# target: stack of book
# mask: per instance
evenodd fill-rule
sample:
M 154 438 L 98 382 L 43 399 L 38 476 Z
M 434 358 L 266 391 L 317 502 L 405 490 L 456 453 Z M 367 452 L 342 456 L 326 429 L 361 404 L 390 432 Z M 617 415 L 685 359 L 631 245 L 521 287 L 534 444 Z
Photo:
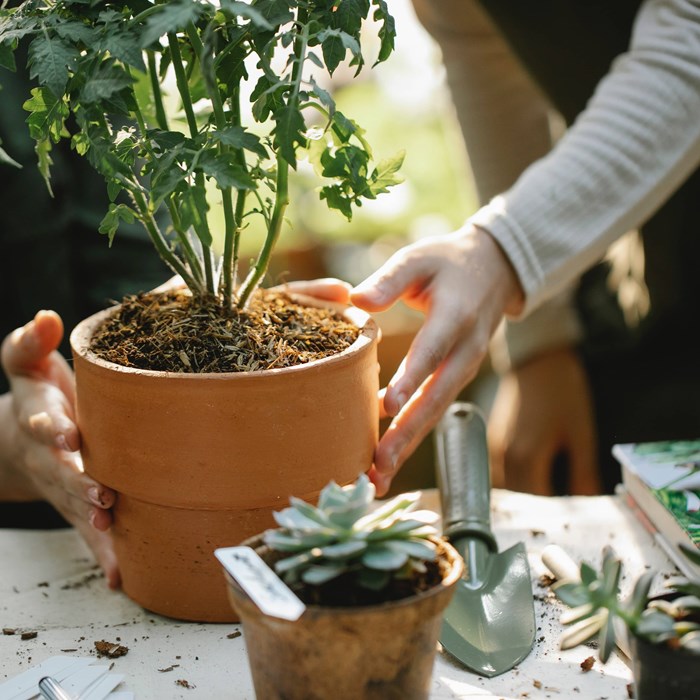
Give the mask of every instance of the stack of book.
M 618 444 L 613 447 L 613 454 L 621 464 L 623 484 L 620 490 L 627 504 L 652 533 L 657 541 L 681 572 L 687 576 L 700 577 L 700 568 L 684 557 L 679 547 L 680 543 L 700 550 L 700 440 L 678 440 L 629 444 Z

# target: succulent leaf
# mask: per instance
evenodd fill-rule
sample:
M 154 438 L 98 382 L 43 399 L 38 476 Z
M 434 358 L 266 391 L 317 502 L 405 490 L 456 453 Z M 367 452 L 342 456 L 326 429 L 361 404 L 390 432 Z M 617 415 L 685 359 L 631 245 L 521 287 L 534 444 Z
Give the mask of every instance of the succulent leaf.
M 394 577 L 404 577 L 427 572 L 425 563 L 437 559 L 437 546 L 429 538 L 437 534 L 433 525 L 438 516 L 428 511 L 412 512 L 418 501 L 417 492 L 397 497 L 374 509 L 375 487 L 363 473 L 355 483 L 344 487 L 332 482 L 322 490 L 317 508 L 297 498 L 290 498 L 290 507 L 274 514 L 280 529 L 267 531 L 263 539 L 269 547 L 292 555 L 275 563 L 276 571 L 290 583 L 301 581 L 314 585 L 319 585 L 347 572 L 361 586 L 373 589 L 383 587 Z

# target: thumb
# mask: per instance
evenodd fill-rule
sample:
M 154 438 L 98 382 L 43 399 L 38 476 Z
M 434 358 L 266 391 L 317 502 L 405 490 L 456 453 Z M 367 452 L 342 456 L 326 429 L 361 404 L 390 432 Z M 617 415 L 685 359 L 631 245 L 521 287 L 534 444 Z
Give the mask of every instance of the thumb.
M 395 253 L 384 265 L 353 289 L 350 294 L 350 301 L 355 305 L 369 312 L 383 311 L 391 306 L 397 301 L 410 289 L 420 282 L 424 272 L 420 256 L 411 255 L 410 246 Z
M 59 315 L 53 311 L 40 310 L 32 321 L 11 333 L 3 342 L 1 351 L 3 368 L 8 375 L 21 375 L 28 374 L 41 369 L 48 356 L 57 349 L 63 336 L 63 324 Z

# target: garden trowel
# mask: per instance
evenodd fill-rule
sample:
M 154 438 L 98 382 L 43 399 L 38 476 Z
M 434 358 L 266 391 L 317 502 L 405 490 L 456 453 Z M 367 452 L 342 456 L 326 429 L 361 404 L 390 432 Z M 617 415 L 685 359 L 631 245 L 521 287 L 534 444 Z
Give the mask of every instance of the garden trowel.
M 445 612 L 440 638 L 443 648 L 474 672 L 487 677 L 495 676 L 509 670 L 527 656 L 533 645 L 535 634 L 535 622 L 532 586 L 526 552 L 522 542 L 500 553 L 490 525 L 490 480 L 485 421 L 481 412 L 476 406 L 466 403 L 452 403 L 436 429 L 437 465 L 445 535 L 465 560 L 465 571 L 452 601 Z

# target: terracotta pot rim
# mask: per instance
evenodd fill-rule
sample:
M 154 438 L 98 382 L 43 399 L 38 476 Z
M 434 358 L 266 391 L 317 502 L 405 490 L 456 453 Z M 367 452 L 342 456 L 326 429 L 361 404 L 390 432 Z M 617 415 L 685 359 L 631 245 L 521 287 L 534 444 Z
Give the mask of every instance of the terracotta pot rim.
M 204 373 L 182 372 L 170 372 L 128 367 L 102 359 L 89 349 L 89 343 L 97 326 L 118 310 L 119 304 L 98 312 L 79 322 L 70 334 L 70 345 L 74 352 L 90 363 L 105 369 L 126 374 L 167 378 L 185 381 L 211 381 L 216 380 L 241 381 L 247 378 L 286 375 L 302 372 L 309 369 L 347 361 L 347 358 L 368 348 L 379 334 L 378 326 L 370 314 L 355 306 L 336 303 L 299 294 L 291 294 L 292 297 L 308 305 L 329 307 L 339 312 L 349 321 L 355 324 L 360 330 L 358 337 L 347 349 L 333 355 L 295 366 L 243 372 L 210 372 Z
M 418 601 L 422 601 L 436 596 L 455 585 L 462 576 L 464 569 L 464 561 L 452 545 L 443 537 L 432 538 L 444 548 L 444 555 L 450 564 L 450 570 L 441 582 L 429 589 L 401 599 L 373 605 L 340 607 L 336 606 L 306 605 L 306 609 L 310 614 L 336 617 L 364 614 L 374 611 L 389 610 L 415 605 Z M 224 571 L 228 586 L 234 590 L 237 597 L 242 597 L 254 605 L 249 596 L 238 585 L 228 572 Z M 240 546 L 250 546 L 256 550 L 256 543 L 262 544 L 262 533 L 242 542 Z M 276 623 L 283 625 L 294 625 L 299 621 L 291 621 L 277 618 Z M 266 617 L 265 613 L 259 612 L 261 616 Z

